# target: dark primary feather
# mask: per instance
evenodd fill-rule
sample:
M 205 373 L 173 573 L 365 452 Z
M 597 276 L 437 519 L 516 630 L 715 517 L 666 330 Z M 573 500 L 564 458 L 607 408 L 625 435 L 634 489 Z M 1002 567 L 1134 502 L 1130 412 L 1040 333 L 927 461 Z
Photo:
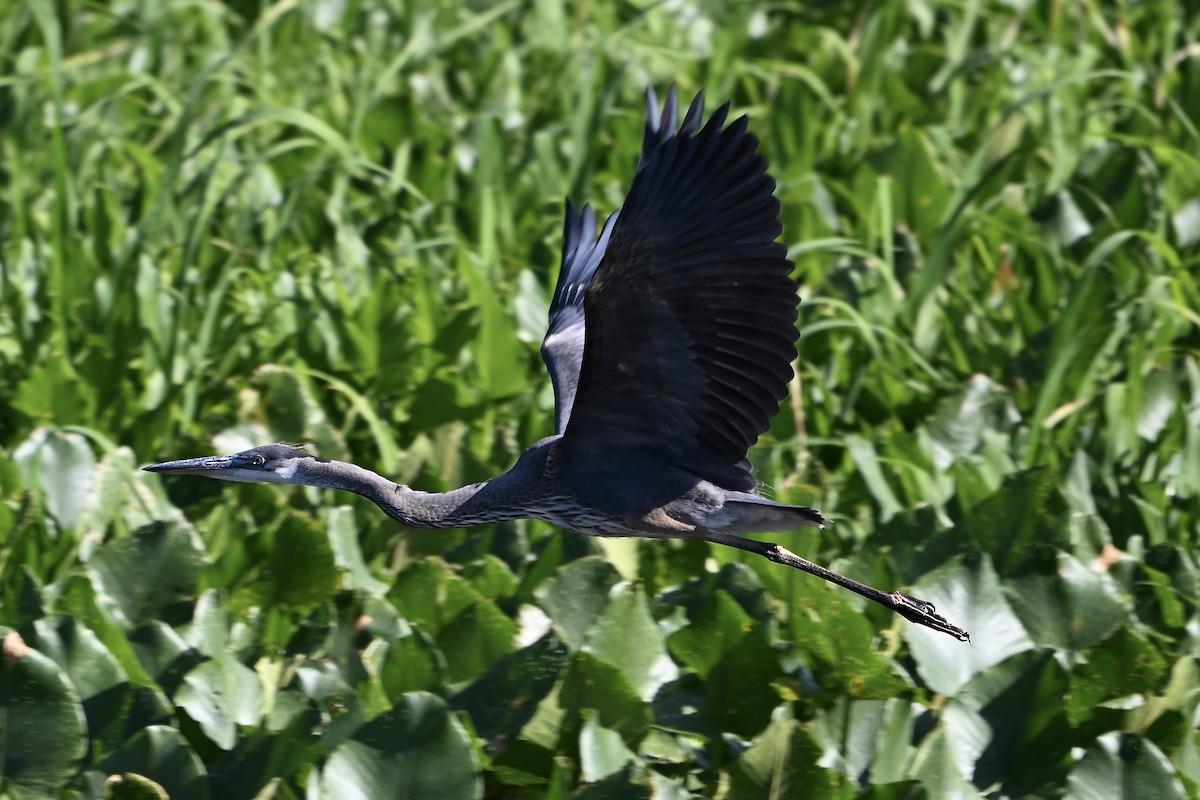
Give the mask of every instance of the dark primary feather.
M 745 455 L 776 413 L 792 376 L 798 299 L 785 246 L 775 241 L 782 231 L 774 186 L 743 117 L 724 128 L 729 105 L 722 106 L 701 129 L 703 94 L 697 95 L 677 131 L 678 105 L 673 87 L 658 119 L 656 96 L 648 92 L 649 113 L 639 166 L 625 204 L 593 247 L 594 216 L 587 206 L 578 216 L 568 210 L 564 263 L 551 311 L 551 329 L 543 348 L 555 384 L 558 426 L 568 453 L 621 449 L 651 449 L 669 462 L 727 489 L 749 490 L 756 486 Z M 577 386 L 570 392 L 571 371 L 579 363 Z

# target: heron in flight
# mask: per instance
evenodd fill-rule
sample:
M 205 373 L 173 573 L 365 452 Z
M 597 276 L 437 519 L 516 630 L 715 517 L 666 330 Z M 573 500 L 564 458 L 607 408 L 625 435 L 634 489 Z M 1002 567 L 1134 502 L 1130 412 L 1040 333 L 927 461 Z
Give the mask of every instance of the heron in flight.
M 679 123 L 677 94 L 673 86 L 660 113 L 655 92 L 647 91 L 648 114 L 641 155 L 627 200 L 596 235 L 596 215 L 588 204 L 578 210 L 567 200 L 562 261 L 541 353 L 553 384 L 556 433 L 528 447 L 509 471 L 493 479 L 444 493 L 426 493 L 392 482 L 367 469 L 275 444 L 226 455 L 170 461 L 144 468 L 167 475 L 193 474 L 231 481 L 299 484 L 352 491 L 370 500 L 403 525 L 426 528 L 456 528 L 535 517 L 587 536 L 697 539 L 744 550 L 842 586 L 917 623 L 966 641 L 969 635 L 936 613 L 934 605 L 899 592 L 879 591 L 808 561 L 778 545 L 743 537 L 748 532 L 783 532 L 805 525 L 823 527 L 827 521 L 813 508 L 778 503 L 758 494 L 746 451 L 769 426 L 793 374 L 798 296 L 784 244 L 774 181 L 743 116 L 727 126 L 728 102 L 702 125 L 704 97 L 698 94 Z

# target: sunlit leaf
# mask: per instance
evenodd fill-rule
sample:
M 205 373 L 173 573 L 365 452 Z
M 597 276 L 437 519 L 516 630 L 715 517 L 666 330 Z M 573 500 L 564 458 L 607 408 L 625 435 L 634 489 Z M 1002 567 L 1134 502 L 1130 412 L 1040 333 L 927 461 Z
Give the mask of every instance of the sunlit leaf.
M 584 722 L 580 735 L 579 748 L 582 779 L 588 783 L 599 781 L 618 772 L 635 757 L 625 745 L 620 735 L 604 728 L 598 723 L 596 713 L 584 713 Z
M 630 584 L 622 583 L 612 589 L 608 604 L 592 621 L 581 649 L 621 669 L 634 687 L 644 699 L 649 699 L 665 681 L 673 680 L 678 671 L 668 656 L 663 638 L 647 609 L 643 592 Z
M 40 428 L 18 446 L 13 455 L 14 460 L 20 468 L 28 485 L 39 485 L 45 494 L 45 503 L 51 514 L 63 529 L 74 528 L 84 511 L 84 502 L 93 477 L 96 462 L 90 446 L 84 437 L 76 433 L 49 428 Z
M 1057 558 L 1058 572 L 1052 575 L 1031 575 L 1013 580 L 1007 595 L 1009 602 L 1032 639 L 1040 645 L 1072 650 L 1077 650 L 1094 645 L 1128 619 L 1126 605 L 1118 596 L 1117 586 L 1107 575 L 1087 567 L 1069 555 L 1063 554 Z
M 1136 734 L 1111 732 L 1103 735 L 1086 752 L 1068 776 L 1068 790 L 1065 796 L 1074 800 L 1119 800 L 1123 798 L 1160 798 L 1167 800 L 1188 796 L 1170 763 L 1153 742 Z
M 1030 649 L 1034 646 L 1024 628 L 1005 600 L 998 578 L 988 558 L 982 557 L 971 562 L 958 559 L 926 575 L 912 589 L 912 594 L 934 604 L 939 611 L 971 634 L 971 643 L 963 643 L 945 635 L 920 626 L 906 625 L 903 630 L 922 678 L 933 690 L 952 696 L 976 674 L 1014 654 Z
M 448 800 L 471 800 L 483 797 L 483 785 L 479 775 L 480 767 L 465 731 L 440 699 L 424 692 L 404 695 L 394 709 L 365 724 L 350 738 L 333 751 L 321 772 L 318 796 L 351 800 L 385 800 L 389 798 L 444 798 Z
M 535 593 L 539 604 L 551 619 L 560 637 L 573 649 L 582 648 L 587 633 L 595 619 L 609 603 L 610 590 L 621 581 L 620 575 L 612 565 L 600 558 L 587 558 L 577 560 L 560 568 L 553 578 L 544 582 Z
M 223 750 L 231 750 L 236 744 L 237 725 L 252 725 L 258 722 L 262 713 L 262 689 L 257 676 L 253 671 L 230 656 L 204 662 L 187 673 L 173 699 L 199 725 L 207 737 Z

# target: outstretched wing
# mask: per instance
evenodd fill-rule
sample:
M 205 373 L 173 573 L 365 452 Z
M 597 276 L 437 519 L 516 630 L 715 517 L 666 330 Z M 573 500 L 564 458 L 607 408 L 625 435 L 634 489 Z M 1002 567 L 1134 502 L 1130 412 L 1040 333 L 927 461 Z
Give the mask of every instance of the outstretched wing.
M 589 204 L 577 211 L 568 198 L 566 202 L 562 262 L 549 313 L 549 325 L 541 346 L 541 354 L 551 378 L 555 397 L 555 432 L 562 435 L 571 414 L 584 353 L 584 297 L 587 286 L 600 263 L 619 213 L 612 214 L 606 222 L 600 238 L 596 239 L 596 217 Z
M 646 448 L 696 475 L 730 489 L 749 490 L 756 485 L 745 456 L 748 449 L 767 428 L 787 390 L 795 348 L 798 299 L 785 246 L 775 241 L 782 231 L 773 182 L 743 116 L 726 128 L 727 103 L 700 129 L 704 94 L 697 95 L 677 131 L 677 95 L 672 87 L 659 118 L 655 93 L 648 92 L 648 116 L 643 149 L 631 190 L 615 224 L 611 219 L 593 250 L 575 245 L 576 262 L 591 264 L 599 256 L 589 280 L 583 279 L 584 348 L 574 400 L 562 442 L 569 452 Z M 576 242 L 589 227 L 587 209 L 574 220 Z

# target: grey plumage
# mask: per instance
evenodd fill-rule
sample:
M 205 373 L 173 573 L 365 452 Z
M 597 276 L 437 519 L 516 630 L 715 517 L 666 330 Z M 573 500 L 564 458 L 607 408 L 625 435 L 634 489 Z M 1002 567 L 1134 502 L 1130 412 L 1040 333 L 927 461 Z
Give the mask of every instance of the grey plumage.
M 625 206 L 607 219 L 598 237 L 593 208 L 566 206 L 562 263 L 541 351 L 555 391 L 555 434 L 530 446 L 507 473 L 485 482 L 444 493 L 424 493 L 397 484 L 356 465 L 326 460 L 279 444 L 235 454 L 162 463 L 145 469 L 166 474 L 200 474 L 225 480 L 294 483 L 355 491 L 405 525 L 434 528 L 467 526 L 523 517 L 537 517 L 585 535 L 699 539 L 745 550 L 844 586 L 918 623 L 965 640 L 968 635 L 935 613 L 933 605 L 897 592 L 881 592 L 801 559 L 780 546 L 742 537 L 748 532 L 779 532 L 826 522 L 813 508 L 776 503 L 757 494 L 746 451 L 769 426 L 793 374 L 798 297 L 785 247 L 776 240 L 782 231 L 773 181 L 744 116 L 726 127 L 729 105 L 722 106 L 702 127 L 703 94 L 697 95 L 679 124 L 676 91 L 672 88 L 660 113 L 652 90 L 642 152 Z

